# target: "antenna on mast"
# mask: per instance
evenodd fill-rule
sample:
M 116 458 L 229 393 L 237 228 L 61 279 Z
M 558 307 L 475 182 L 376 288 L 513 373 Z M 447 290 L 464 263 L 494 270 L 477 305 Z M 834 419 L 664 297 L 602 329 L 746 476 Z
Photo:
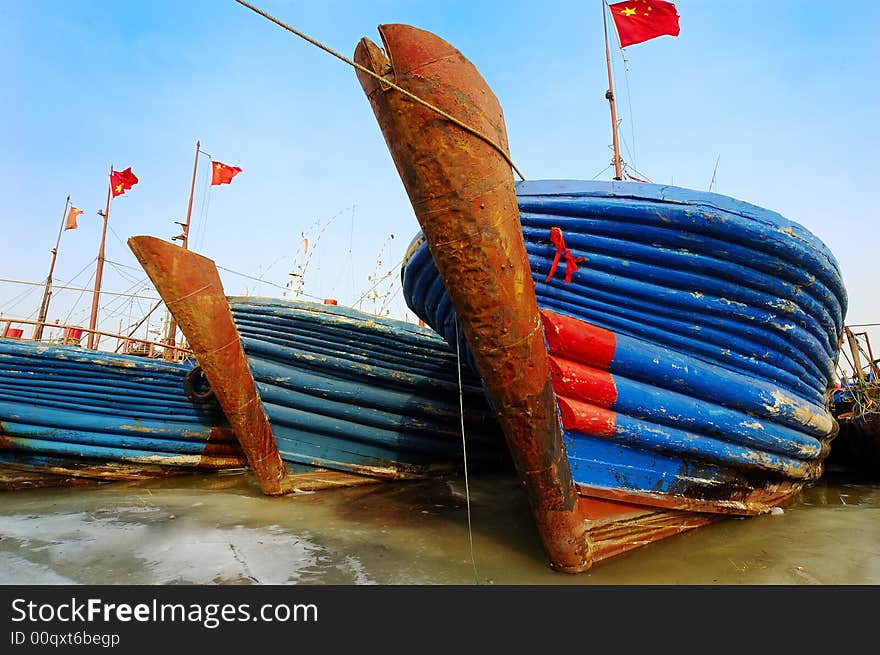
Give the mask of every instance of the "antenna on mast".
M 33 341 L 41 341 L 52 293 L 53 274 L 56 262 L 61 236 L 65 227 L 68 211 L 70 204 L 70 195 L 68 195 L 66 201 L 56 242 L 55 247 L 51 250 L 52 256 L 48 275 L 46 279 L 43 295 L 37 319 L 37 324 L 34 330 Z
M 97 264 L 91 309 L 90 313 L 89 332 L 86 346 L 90 349 L 97 349 L 98 345 L 98 339 L 96 333 L 98 312 L 103 270 L 105 259 L 105 251 L 106 235 L 110 211 L 113 186 L 113 178 L 114 170 L 112 164 L 109 173 L 107 196 L 105 209 L 96 211 L 103 218 L 103 225 L 100 244 L 97 259 Z
M 602 0 L 603 23 L 608 82 L 608 88 L 605 95 L 609 102 L 611 115 L 613 144 L 614 156 L 613 160 L 615 171 L 614 180 L 623 180 L 623 167 L 620 152 L 618 127 L 615 100 L 613 88 L 612 69 L 608 34 L 606 4 L 605 0 Z
M 708 190 L 711 192 L 715 184 L 717 170 L 720 159 L 720 153 L 717 158 Z
M 185 222 L 173 221 L 182 227 L 182 234 L 172 237 L 172 241 L 177 240 L 181 240 L 181 248 L 188 249 L 188 243 L 194 192 L 198 167 L 200 148 L 200 141 L 197 140 L 195 148 L 195 154 L 190 192 L 188 202 Z M 164 341 L 169 347 L 166 351 L 166 359 L 173 357 L 176 352 L 174 348 L 176 344 L 177 323 L 173 316 L 166 309 L 166 333 Z

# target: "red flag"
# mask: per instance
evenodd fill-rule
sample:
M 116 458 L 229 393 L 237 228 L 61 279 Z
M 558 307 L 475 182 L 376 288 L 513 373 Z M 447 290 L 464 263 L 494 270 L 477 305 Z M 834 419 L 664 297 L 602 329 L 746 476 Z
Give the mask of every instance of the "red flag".
M 242 171 L 241 167 L 231 166 L 215 161 L 212 165 L 212 176 L 211 185 L 229 184 L 234 177 Z
M 138 183 L 138 179 L 129 167 L 122 171 L 112 171 L 110 175 L 111 189 L 113 197 L 121 195 Z
M 674 3 L 659 0 L 632 0 L 608 5 L 618 34 L 621 48 L 646 41 L 663 35 L 678 36 L 679 32 L 679 18 Z
M 64 229 L 67 230 L 72 229 L 76 229 L 78 226 L 77 221 L 77 217 L 84 212 L 76 207 L 71 206 L 68 215 Z

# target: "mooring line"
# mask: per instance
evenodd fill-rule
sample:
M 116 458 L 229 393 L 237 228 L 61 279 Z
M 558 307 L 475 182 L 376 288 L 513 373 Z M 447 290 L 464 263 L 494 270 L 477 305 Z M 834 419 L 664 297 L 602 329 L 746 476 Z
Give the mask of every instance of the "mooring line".
M 464 466 L 464 475 L 466 499 L 469 544 L 471 561 L 476 584 L 480 584 L 474 553 L 472 528 L 470 496 L 469 492 L 468 469 L 466 446 L 463 398 L 463 387 L 461 377 L 461 364 L 457 317 L 456 315 L 455 324 L 457 369 L 459 392 L 459 396 L 462 442 Z
M 239 4 L 253 11 L 286 30 L 305 40 L 316 47 L 337 58 L 356 69 L 376 79 L 382 84 L 390 87 L 437 113 L 451 122 L 481 139 L 494 148 L 505 160 L 522 180 L 526 179 L 513 162 L 511 158 L 504 149 L 488 136 L 477 129 L 470 126 L 405 89 L 335 51 L 300 31 L 274 17 L 244 0 L 234 0 Z

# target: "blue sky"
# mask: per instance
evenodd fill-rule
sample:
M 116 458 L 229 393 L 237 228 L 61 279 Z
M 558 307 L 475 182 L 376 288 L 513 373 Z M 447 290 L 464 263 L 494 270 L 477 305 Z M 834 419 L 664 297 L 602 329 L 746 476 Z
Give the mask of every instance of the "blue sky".
M 200 159 L 190 245 L 225 268 L 263 281 L 221 270 L 227 293 L 281 295 L 295 267 L 303 265 L 302 234 L 309 236 L 312 254 L 306 273 L 305 296 L 355 303 L 383 275 L 378 301 L 361 306 L 406 315 L 397 287 L 397 264 L 418 226 L 375 121 L 352 69 L 230 0 L 128 2 L 124 0 L 0 0 L 0 81 L 5 95 L 0 107 L 0 224 L 4 233 L 0 278 L 34 281 L 45 279 L 66 195 L 83 211 L 79 229 L 63 233 L 55 279 L 59 283 L 91 288 L 109 167 L 132 167 L 141 183 L 112 204 L 103 289 L 151 293 L 124 240 L 135 233 L 171 238 L 185 215 L 196 139 L 214 159 L 244 168 L 230 186 L 207 188 L 208 159 Z M 839 259 L 850 296 L 849 323 L 880 322 L 880 298 L 876 291 L 877 214 L 871 193 L 878 187 L 873 157 L 878 151 L 878 15 L 875 2 L 826 3 L 815 0 L 678 0 L 681 33 L 626 48 L 626 70 L 619 50 L 614 54 L 624 160 L 652 181 L 707 190 L 717 161 L 715 191 L 773 209 L 813 231 Z M 384 0 L 370 2 L 257 0 L 256 5 L 349 57 L 362 35 L 375 39 L 379 23 L 403 22 L 436 32 L 461 50 L 482 72 L 504 107 L 513 159 L 527 178 L 612 178 L 600 0 L 531 2 Z M 0 313 L 23 316 L 36 313 L 40 289 L 0 282 Z M 59 290 L 49 317 L 88 323 L 89 294 Z M 105 295 L 104 328 L 115 329 L 152 304 L 148 299 L 132 306 Z

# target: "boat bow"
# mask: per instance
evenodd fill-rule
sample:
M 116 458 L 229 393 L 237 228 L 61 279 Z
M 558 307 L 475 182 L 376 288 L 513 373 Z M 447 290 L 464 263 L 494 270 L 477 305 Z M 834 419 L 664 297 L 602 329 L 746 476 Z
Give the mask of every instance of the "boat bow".
M 503 429 L 553 567 L 568 571 L 584 570 L 591 565 L 590 541 L 584 537 L 585 526 L 564 446 L 540 315 L 518 218 L 517 202 L 501 105 L 477 70 L 459 51 L 436 35 L 410 26 L 397 24 L 378 27 L 385 50 L 364 37 L 355 51 L 354 60 L 381 79 L 358 70 L 358 78 L 370 102 L 448 292 L 492 406 Z M 416 101 L 381 80 L 385 79 L 430 103 L 431 107 Z M 468 131 L 446 119 L 437 109 L 471 127 Z

